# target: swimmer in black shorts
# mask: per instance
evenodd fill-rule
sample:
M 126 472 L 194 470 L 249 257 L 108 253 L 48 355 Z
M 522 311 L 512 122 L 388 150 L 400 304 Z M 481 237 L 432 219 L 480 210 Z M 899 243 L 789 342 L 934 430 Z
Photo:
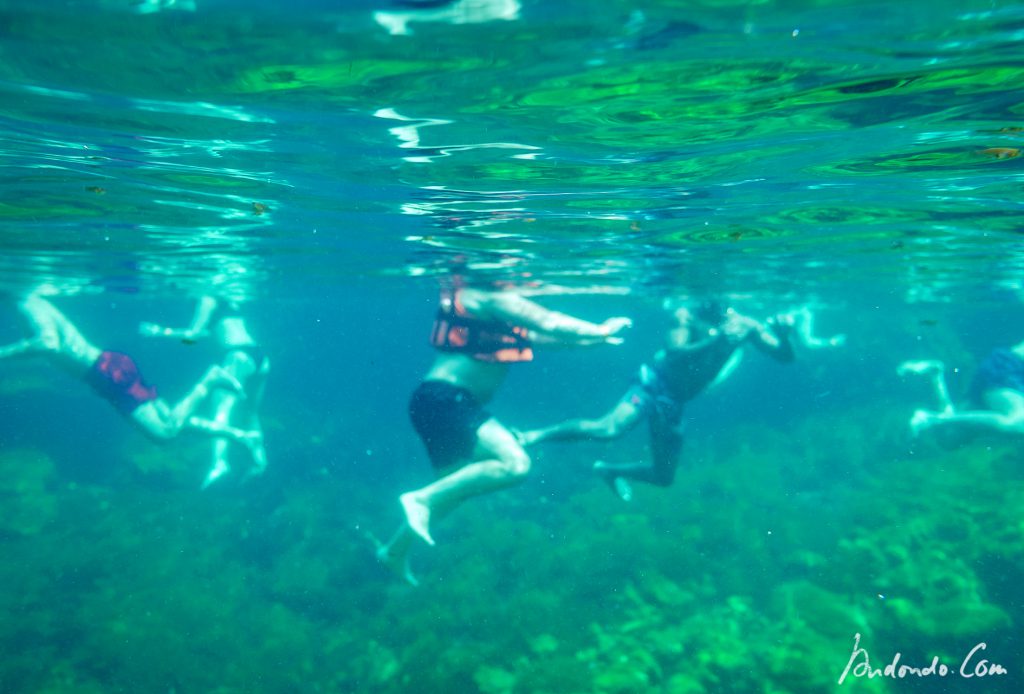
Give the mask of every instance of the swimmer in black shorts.
M 387 544 L 378 544 L 377 558 L 414 586 L 416 581 L 408 566 L 407 555 L 415 536 L 433 546 L 431 531 L 434 522 L 471 497 L 493 492 L 521 482 L 529 471 L 531 460 L 512 432 L 483 409 L 506 377 L 508 365 L 533 360 L 533 344 L 554 343 L 577 345 L 621 344 L 619 334 L 632 323 L 628 318 L 616 317 L 597 324 L 546 309 L 515 292 L 474 289 L 458 283 L 443 290 L 430 341 L 439 353 L 424 380 L 412 395 L 408 411 L 414 427 L 423 441 L 439 479 L 425 487 L 399 496 L 406 522 Z
M 737 349 L 749 343 L 779 361 L 786 362 L 794 359 L 789 337 L 793 320 L 790 314 L 782 314 L 770 320 L 767 325 L 712 302 L 706 302 L 693 309 L 683 307 L 674 311 L 674 324 L 668 333 L 666 345 L 657 352 L 651 362 L 642 366 L 634 384 L 611 410 L 596 419 L 574 419 L 548 427 L 519 433 L 519 440 L 525 447 L 544 441 L 562 441 L 592 439 L 614 439 L 624 435 L 644 419 L 648 421 L 652 454 L 650 462 L 621 464 L 596 463 L 594 469 L 624 501 L 633 498 L 630 480 L 668 487 L 673 481 L 683 441 L 681 423 L 684 405 L 717 381 L 726 377 L 736 362 Z

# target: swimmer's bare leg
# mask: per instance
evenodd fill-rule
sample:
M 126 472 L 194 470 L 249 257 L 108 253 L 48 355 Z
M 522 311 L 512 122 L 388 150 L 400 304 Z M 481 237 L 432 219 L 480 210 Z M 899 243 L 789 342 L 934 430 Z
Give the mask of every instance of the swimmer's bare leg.
M 257 476 L 263 474 L 267 467 L 267 457 L 265 448 L 264 437 L 259 421 L 257 420 L 251 429 L 247 430 L 245 438 L 243 442 L 249 450 L 253 464 L 248 473 L 251 476 Z
M 249 415 L 245 425 L 249 433 L 246 443 L 253 461 L 253 466 L 250 470 L 250 475 L 260 475 L 267 469 L 267 458 L 261 421 L 259 415 L 259 410 L 264 396 L 266 384 L 270 370 L 270 360 L 264 357 L 259 369 L 247 386 L 248 397 L 246 405 Z
M 223 454 L 219 455 L 215 455 L 215 461 L 208 472 L 201 485 L 201 489 L 206 489 L 215 482 L 224 476 L 230 471 L 230 467 Z M 217 439 L 214 443 L 215 446 L 222 446 L 225 450 L 227 442 L 222 439 Z
M 255 432 L 242 429 L 223 423 L 207 419 L 197 416 L 193 416 L 188 419 L 187 424 L 190 428 L 196 429 L 211 436 L 220 436 L 244 445 L 248 445 L 249 441 L 256 437 L 260 436 L 260 432 Z
M 430 486 L 417 491 L 404 493 L 399 498 L 408 527 L 430 545 L 436 544 L 431 535 L 429 529 L 432 509 L 427 499 L 431 491 Z
M 19 304 L 19 309 L 32 328 L 34 337 L 0 349 L 4 351 L 0 356 L 16 356 L 21 354 L 44 353 L 60 354 L 85 367 L 90 367 L 100 354 L 100 350 L 89 343 L 63 313 L 40 295 L 30 294 Z
M 934 426 L 943 419 L 941 413 L 920 409 L 914 412 L 909 422 L 909 426 L 911 431 L 911 435 L 915 437 Z
M 215 365 L 209 368 L 207 372 L 184 398 L 170 410 L 170 416 L 180 429 L 192 416 L 206 398 L 210 395 L 212 390 L 216 388 L 224 388 L 234 393 L 235 397 L 244 397 L 242 386 L 236 378 L 220 366 Z
M 229 427 L 230 416 L 239 399 L 231 392 L 217 392 L 212 396 L 215 401 L 214 414 L 212 420 L 206 420 L 196 417 L 191 417 L 188 425 L 214 435 Z M 230 471 L 229 454 L 229 440 L 222 436 L 216 436 L 212 443 L 212 464 L 201 486 L 204 490 Z
M 375 545 L 375 555 L 378 561 L 410 585 L 415 587 L 419 585 L 419 581 L 413 573 L 410 566 L 408 555 L 415 537 L 408 525 L 402 525 L 387 544 L 382 543 L 368 531 L 365 536 Z
M 596 461 L 593 467 L 594 472 L 600 476 L 620 499 L 627 502 L 631 501 L 633 497 L 633 492 L 632 485 L 624 477 L 620 476 L 614 468 L 603 461 Z
M 0 346 L 0 359 L 5 358 L 32 355 L 42 353 L 48 351 L 42 339 L 38 337 L 26 339 L 4 346 Z
M 945 365 L 939 360 L 921 360 L 919 361 L 905 361 L 898 366 L 897 372 L 900 376 L 915 375 L 922 375 L 928 377 L 931 381 L 939 403 L 939 410 L 938 415 L 945 416 L 953 414 L 955 410 L 949 392 L 945 377 Z M 915 420 L 921 423 L 927 420 L 927 410 L 918 410 L 910 422 L 913 429 Z
M 230 472 L 230 465 L 228 461 L 229 442 L 226 438 L 218 437 L 213 440 L 212 444 L 213 462 L 201 486 L 203 490 Z
M 529 471 L 531 460 L 513 433 L 492 417 L 479 427 L 476 433 L 477 441 L 473 456 L 476 461 L 458 469 L 427 486 L 401 495 L 399 499 L 409 527 L 414 532 L 430 545 L 435 544 L 430 532 L 431 521 L 449 512 L 468 498 L 497 491 L 520 483 Z
M 240 429 L 221 421 L 205 419 L 197 416 L 191 416 L 187 422 L 187 426 L 214 437 L 213 463 L 202 485 L 203 490 L 231 471 L 228 460 L 229 440 L 244 445 L 251 451 L 257 446 L 262 450 L 262 432 Z M 265 462 L 258 471 L 262 472 Z
M 224 367 L 229 374 L 238 374 L 239 381 L 244 383 L 245 407 L 235 408 L 239 403 L 239 395 L 232 391 L 220 393 L 214 420 L 225 426 L 233 420 L 235 430 L 243 432 L 241 436 L 232 435 L 233 440 L 245 446 L 253 463 L 247 470 L 246 477 L 261 475 L 267 467 L 267 459 L 262 428 L 258 413 L 258 409 L 263 399 L 267 377 L 270 370 L 270 360 L 264 358 L 255 373 L 250 373 L 247 368 L 240 374 L 229 366 Z M 210 482 L 229 471 L 227 443 L 217 439 L 214 445 L 214 465 L 211 469 Z M 244 420 L 240 423 L 239 416 Z
M 639 407 L 629 399 L 629 392 L 609 411 L 595 419 L 576 418 L 544 428 L 526 431 L 514 430 L 514 434 L 519 444 L 525 447 L 538 443 L 548 441 L 607 440 L 619 438 L 634 428 L 642 418 L 643 414 Z
M 993 432 L 1018 436 L 1024 434 L 1024 394 L 1011 388 L 996 388 L 985 392 L 984 396 L 985 404 L 992 409 L 934 413 L 920 411 L 916 412 L 910 424 L 916 433 L 934 426 L 955 426 L 966 432 Z

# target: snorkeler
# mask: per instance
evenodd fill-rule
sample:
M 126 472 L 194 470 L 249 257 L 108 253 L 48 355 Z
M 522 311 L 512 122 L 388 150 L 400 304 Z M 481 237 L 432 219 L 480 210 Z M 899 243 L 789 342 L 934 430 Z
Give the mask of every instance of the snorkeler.
M 122 353 L 102 350 L 89 343 L 68 318 L 40 294 L 32 292 L 19 304 L 19 308 L 35 330 L 34 336 L 0 348 L 0 358 L 19 356 L 46 355 L 84 381 L 98 394 L 153 438 L 163 440 L 175 437 L 187 426 L 218 436 L 226 436 L 245 441 L 250 433 L 236 428 L 198 419 L 193 415 L 205 399 L 220 390 L 239 393 L 242 387 L 235 377 L 219 366 L 211 366 L 200 380 L 177 405 L 171 406 L 158 395 L 156 388 L 146 383 L 132 358 Z
M 940 405 L 936 411 L 922 409 L 916 410 L 910 420 L 911 433 L 915 435 L 937 427 L 955 429 L 966 433 L 991 432 L 1017 434 L 1024 433 L 1024 340 L 1010 348 L 998 348 L 992 351 L 979 366 L 968 390 L 967 407 L 974 409 L 957 410 L 952 401 L 946 381 L 944 364 L 938 360 L 906 361 L 899 365 L 897 372 L 902 376 L 914 374 L 929 377 Z
M 673 481 L 683 442 L 681 427 L 684 405 L 711 385 L 726 379 L 737 363 L 740 346 L 750 344 L 781 362 L 790 362 L 794 356 L 789 338 L 794 318 L 786 313 L 776 316 L 765 325 L 730 308 L 725 309 L 715 302 L 706 302 L 693 309 L 681 307 L 673 311 L 673 324 L 667 335 L 666 343 L 649 364 L 642 365 L 633 385 L 610 411 L 595 419 L 574 419 L 548 427 L 519 433 L 518 439 L 525 447 L 544 441 L 563 441 L 593 439 L 615 440 L 630 431 L 643 419 L 647 419 L 650 435 L 651 461 L 642 463 L 612 464 L 598 461 L 593 468 L 622 500 L 629 501 L 633 494 L 630 479 L 660 486 L 669 486 Z
M 438 354 L 420 386 L 413 392 L 409 407 L 411 421 L 426 448 L 431 462 L 440 478 L 428 486 L 402 494 L 399 499 L 406 521 L 387 545 L 378 545 L 377 558 L 413 585 L 417 583 L 408 566 L 407 555 L 415 535 L 432 546 L 431 525 L 467 499 L 521 483 L 531 468 L 531 460 L 512 432 L 483 408 L 503 382 L 510 364 L 532 361 L 534 344 L 594 345 L 622 343 L 621 332 L 632 324 L 629 318 L 616 317 L 597 324 L 544 308 L 516 292 L 485 290 L 461 286 L 442 288 L 440 304 L 430 339 Z
M 207 428 L 214 437 L 212 465 L 202 485 L 204 489 L 230 471 L 229 454 L 229 442 L 233 440 L 244 443 L 252 458 L 251 475 L 261 474 L 266 469 L 267 461 L 259 412 L 270 367 L 270 361 L 251 334 L 235 302 L 204 295 L 198 302 L 190 325 L 183 329 L 168 328 L 151 323 L 141 323 L 140 332 L 145 335 L 177 338 L 189 345 L 204 337 L 212 337 L 222 352 L 221 368 L 239 383 L 244 399 L 238 391 L 218 390 L 211 397 L 213 415 L 210 420 L 197 419 L 192 424 L 198 428 Z M 216 432 L 226 427 L 245 430 L 245 439 L 219 437 Z

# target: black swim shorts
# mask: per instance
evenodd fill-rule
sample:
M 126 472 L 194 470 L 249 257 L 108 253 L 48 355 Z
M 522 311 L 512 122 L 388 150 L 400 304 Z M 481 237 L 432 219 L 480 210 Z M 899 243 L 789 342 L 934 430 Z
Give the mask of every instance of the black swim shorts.
M 476 433 L 480 426 L 492 416 L 483 409 L 469 391 L 447 382 L 429 380 L 423 382 L 413 393 L 408 407 L 412 424 L 425 445 L 433 467 L 439 470 L 471 462 L 477 438 Z

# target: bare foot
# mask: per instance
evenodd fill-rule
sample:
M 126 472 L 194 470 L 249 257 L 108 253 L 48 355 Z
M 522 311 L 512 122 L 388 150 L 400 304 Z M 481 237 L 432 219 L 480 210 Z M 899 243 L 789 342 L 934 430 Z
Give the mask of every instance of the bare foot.
M 633 496 L 633 490 L 631 485 L 625 478 L 615 475 L 615 471 L 602 461 L 598 461 L 594 464 L 593 469 L 598 475 L 602 477 L 616 495 L 622 500 L 628 502 L 632 500 Z
M 360 530 L 357 525 L 357 530 L 374 545 L 375 555 L 377 560 L 401 579 L 413 587 L 419 587 L 419 581 L 412 572 L 408 560 L 407 543 L 399 543 L 403 551 L 394 551 L 394 541 L 386 545 L 380 541 L 370 531 Z
M 266 470 L 268 464 L 265 450 L 262 444 L 262 439 L 261 437 L 260 446 L 251 449 L 253 458 L 253 464 L 250 470 L 250 476 L 258 476 L 263 474 Z
M 252 474 L 259 474 L 263 472 L 267 465 L 264 443 L 264 435 L 262 431 L 258 429 L 243 430 L 239 439 L 248 450 L 252 456 L 255 470 Z
M 209 472 L 203 483 L 201 488 L 205 489 L 213 483 L 225 475 L 230 469 L 229 465 L 223 460 L 218 460 Z
M 430 508 L 415 497 L 414 493 L 410 492 L 401 495 L 399 499 L 406 517 L 406 521 L 410 528 L 426 542 L 430 545 L 436 544 L 429 533 L 430 512 Z
M 380 545 L 377 549 L 376 554 L 377 560 L 394 573 L 401 579 L 413 587 L 419 587 L 419 581 L 412 572 L 409 562 L 407 554 L 400 556 L 391 553 L 390 548 L 384 545 Z
M 922 431 L 926 430 L 935 424 L 942 416 L 925 410 L 918 410 L 914 412 L 909 424 L 912 436 L 918 436 Z

